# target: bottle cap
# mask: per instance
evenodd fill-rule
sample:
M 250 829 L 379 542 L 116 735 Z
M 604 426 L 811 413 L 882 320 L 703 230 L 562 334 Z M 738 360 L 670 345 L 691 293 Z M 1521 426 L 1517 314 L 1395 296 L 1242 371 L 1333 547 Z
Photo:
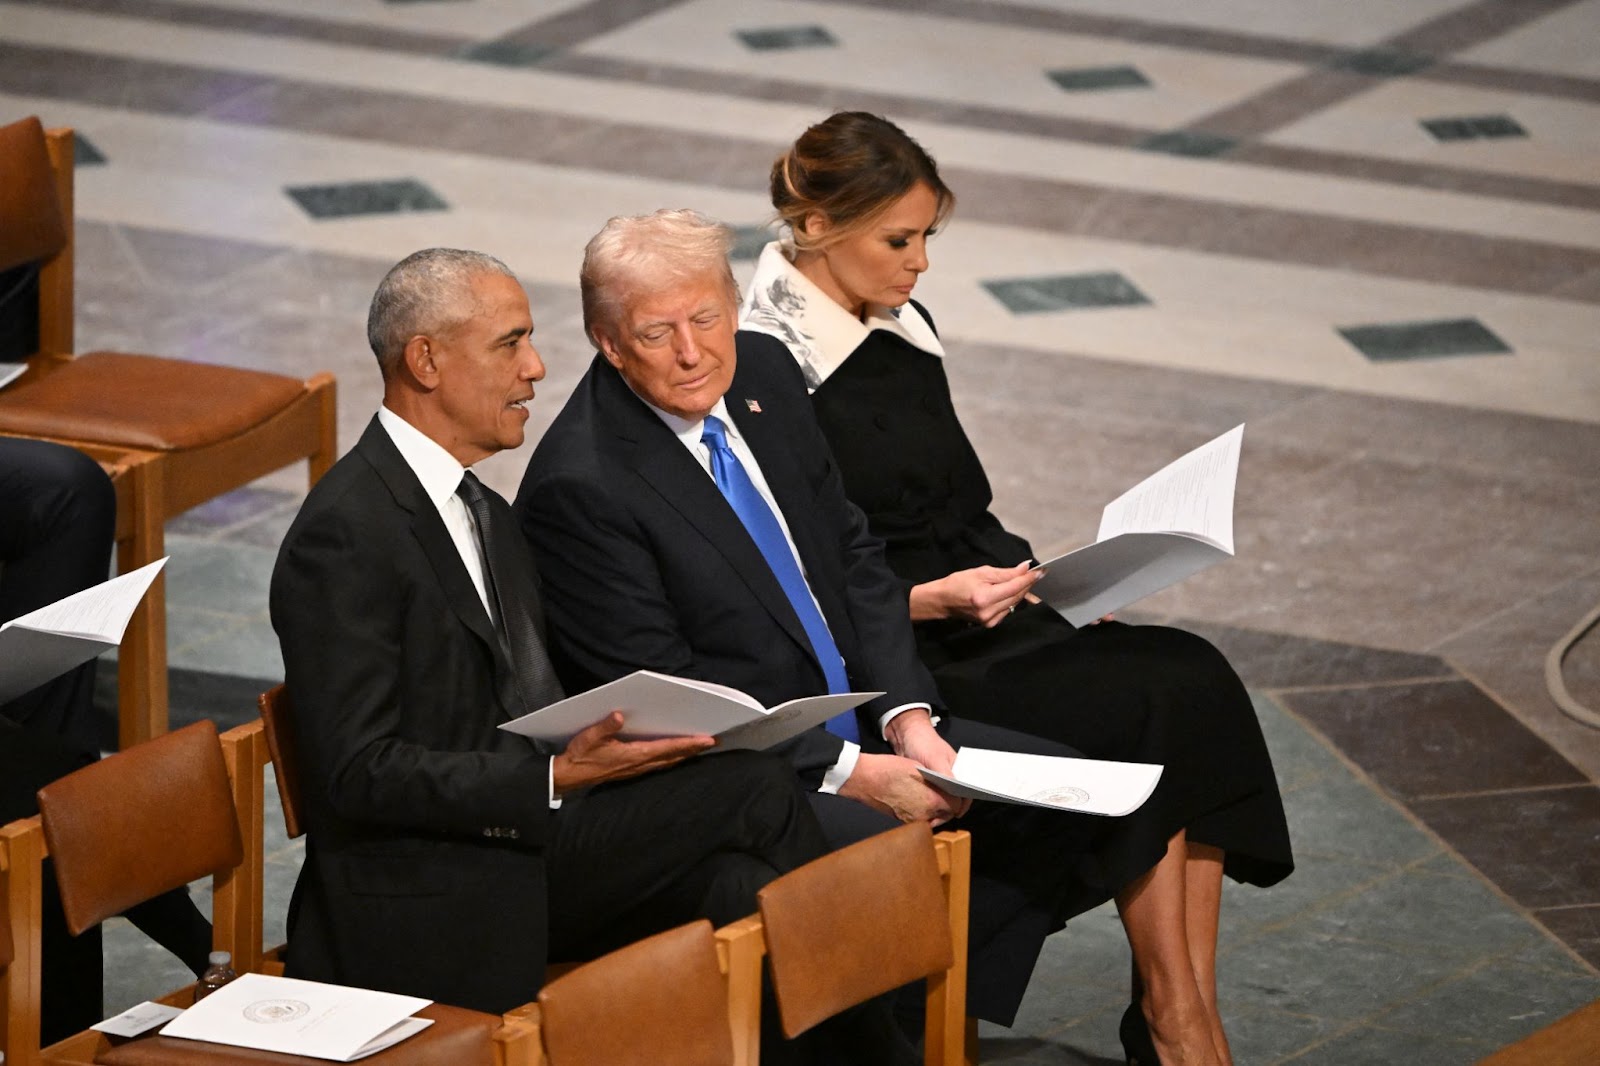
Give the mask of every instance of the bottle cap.
M 231 954 L 227 951 L 214 951 L 209 954 L 208 960 L 211 966 L 225 966 L 231 964 Z

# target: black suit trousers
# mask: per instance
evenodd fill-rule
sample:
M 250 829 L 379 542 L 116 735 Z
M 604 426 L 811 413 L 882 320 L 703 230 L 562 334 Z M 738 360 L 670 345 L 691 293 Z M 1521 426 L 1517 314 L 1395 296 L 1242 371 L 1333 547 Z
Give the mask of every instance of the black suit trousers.
M 550 957 L 556 960 L 589 958 L 654 932 L 704 916 L 718 926 L 755 912 L 755 891 L 772 879 L 827 852 L 827 843 L 788 764 L 772 756 L 748 752 L 707 754 L 646 776 L 603 785 L 565 802 L 555 818 L 555 834 L 547 853 Z

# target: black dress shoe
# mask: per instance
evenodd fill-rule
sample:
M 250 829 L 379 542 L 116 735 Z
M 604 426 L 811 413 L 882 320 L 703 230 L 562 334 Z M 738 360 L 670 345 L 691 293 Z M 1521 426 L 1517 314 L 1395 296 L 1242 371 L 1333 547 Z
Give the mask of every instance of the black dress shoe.
M 1138 1004 L 1133 1002 L 1124 1013 L 1119 1024 L 1119 1035 L 1124 1051 L 1128 1066 L 1160 1066 L 1160 1061 L 1154 1046 L 1147 1022 Z

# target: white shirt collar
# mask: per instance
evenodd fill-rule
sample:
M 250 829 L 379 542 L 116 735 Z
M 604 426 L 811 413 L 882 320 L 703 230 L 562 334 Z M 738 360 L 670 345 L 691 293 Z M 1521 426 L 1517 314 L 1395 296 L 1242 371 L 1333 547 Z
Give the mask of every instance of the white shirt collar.
M 378 419 L 409 466 L 417 476 L 425 492 L 436 508 L 442 511 L 446 502 L 454 496 L 466 469 L 438 443 L 385 406 L 379 406 Z
M 659 408 L 640 397 L 641 401 L 654 412 L 681 441 L 692 450 L 700 445 L 704 427 L 704 418 L 690 421 Z M 740 438 L 738 431 L 728 414 L 725 397 L 720 397 L 709 414 L 718 417 L 726 428 L 726 435 L 731 438 Z
M 740 323 L 741 328 L 767 333 L 783 342 L 800 364 L 808 389 L 813 391 L 847 360 L 875 328 L 893 332 L 920 350 L 939 356 L 946 354 L 932 328 L 909 302 L 897 309 L 869 303 L 864 320 L 858 320 L 792 265 L 783 242 L 775 241 L 765 245 L 750 284 Z

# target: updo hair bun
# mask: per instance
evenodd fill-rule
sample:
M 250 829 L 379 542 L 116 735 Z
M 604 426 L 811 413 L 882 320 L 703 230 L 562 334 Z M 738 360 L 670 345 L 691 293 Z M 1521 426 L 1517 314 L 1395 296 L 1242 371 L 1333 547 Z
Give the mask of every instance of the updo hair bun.
M 813 250 L 832 244 L 857 232 L 919 183 L 928 185 L 937 198 L 936 226 L 942 223 L 954 209 L 955 197 L 939 175 L 935 162 L 917 142 L 887 118 L 861 111 L 840 111 L 807 129 L 773 164 L 770 175 L 770 197 L 779 219 L 790 228 L 797 249 Z M 832 223 L 824 239 L 808 233 L 805 222 L 816 213 Z

